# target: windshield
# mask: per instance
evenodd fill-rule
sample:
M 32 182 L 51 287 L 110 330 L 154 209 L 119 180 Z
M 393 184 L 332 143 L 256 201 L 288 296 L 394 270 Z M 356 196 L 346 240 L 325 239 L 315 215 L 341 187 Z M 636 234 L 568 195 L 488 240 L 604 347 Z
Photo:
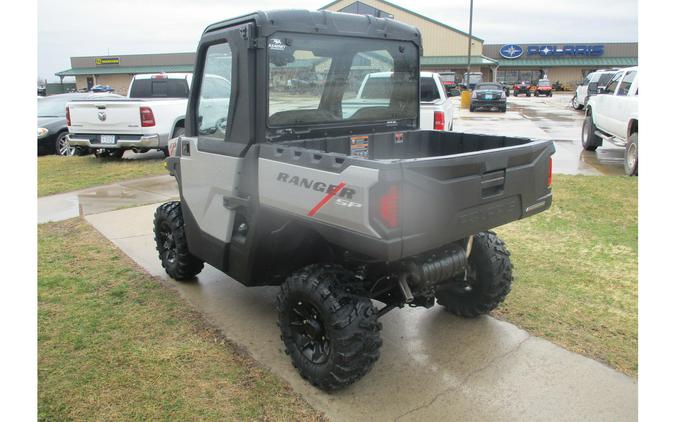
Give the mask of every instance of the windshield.
M 189 89 L 188 84 L 186 79 L 168 79 L 136 79 L 132 84 L 129 98 L 187 98 Z
M 72 99 L 68 97 L 49 97 L 45 98 L 38 98 L 38 117 L 65 117 L 65 111 L 66 103 Z
M 418 118 L 418 51 L 413 43 L 384 40 L 296 34 L 276 33 L 268 39 L 269 72 L 268 77 L 268 122 L 271 127 L 360 122 L 376 122 Z
M 502 88 L 500 85 L 496 84 L 479 84 L 476 86 L 476 90 L 502 90 Z
M 538 86 L 541 87 L 549 87 L 551 86 L 550 81 L 545 80 L 542 80 L 538 81 Z

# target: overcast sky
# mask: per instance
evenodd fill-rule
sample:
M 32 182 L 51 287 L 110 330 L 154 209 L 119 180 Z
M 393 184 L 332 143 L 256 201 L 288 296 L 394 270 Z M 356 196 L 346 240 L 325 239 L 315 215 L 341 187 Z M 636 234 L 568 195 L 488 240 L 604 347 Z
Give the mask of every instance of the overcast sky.
M 316 9 L 327 4 L 326 0 L 312 0 L 303 2 L 283 0 L 190 0 L 38 0 L 38 76 L 58 81 L 53 73 L 70 68 L 70 56 L 181 52 L 194 51 L 202 31 L 210 23 L 258 10 L 297 8 Z M 519 43 L 612 42 L 637 41 L 637 0 L 570 0 L 515 3 L 501 0 L 474 0 L 474 34 L 488 43 Z M 468 32 L 469 0 L 393 0 L 391 2 L 459 29 Z

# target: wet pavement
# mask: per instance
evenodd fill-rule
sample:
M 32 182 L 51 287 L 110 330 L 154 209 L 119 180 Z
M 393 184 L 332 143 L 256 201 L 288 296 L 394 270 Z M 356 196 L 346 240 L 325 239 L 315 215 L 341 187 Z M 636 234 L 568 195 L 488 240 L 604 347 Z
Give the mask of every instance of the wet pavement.
M 585 112 L 572 109 L 569 105 L 571 94 L 556 94 L 552 97 L 507 97 L 507 112 L 483 111 L 470 112 L 466 109 L 459 108 L 459 101 L 455 99 L 455 116 L 454 131 L 510 136 L 519 136 L 542 139 L 553 140 L 556 147 L 556 153 L 553 158 L 554 165 L 553 169 L 554 173 L 565 174 L 606 175 L 624 175 L 623 164 L 624 150 L 611 145 L 602 147 L 595 152 L 584 151 L 581 145 L 581 134 Z
M 156 255 L 152 232 L 152 219 L 157 204 L 89 215 L 86 220 L 147 271 L 177 289 L 183 298 L 233 341 L 245 348 L 254 358 L 283 378 L 313 406 L 335 421 L 371 420 L 459 420 L 478 421 L 489 420 L 512 421 L 533 420 L 550 421 L 631 421 L 637 419 L 637 381 L 595 361 L 565 350 L 545 340 L 531 336 L 513 325 L 487 316 L 472 320 L 459 319 L 448 314 L 438 306 L 429 310 L 407 308 L 390 312 L 381 319 L 383 324 L 381 357 L 371 372 L 358 383 L 338 393 L 326 394 L 314 388 L 301 379 L 284 353 L 276 324 L 274 301 L 278 287 L 246 288 L 208 265 L 195 281 L 184 283 L 175 282 L 166 276 Z
M 152 203 L 161 202 L 178 198 L 178 188 L 175 179 L 167 174 L 90 188 L 84 190 L 42 197 L 38 199 L 38 223 L 63 220 L 75 217 L 93 214 Z

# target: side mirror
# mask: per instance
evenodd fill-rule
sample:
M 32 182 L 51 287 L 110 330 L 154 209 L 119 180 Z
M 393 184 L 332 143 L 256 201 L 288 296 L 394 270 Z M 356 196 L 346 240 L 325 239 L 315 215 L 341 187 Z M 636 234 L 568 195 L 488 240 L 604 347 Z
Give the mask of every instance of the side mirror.
M 598 86 L 598 82 L 590 82 L 588 85 L 588 94 L 591 95 L 596 95 L 599 93 Z
M 460 96 L 460 90 L 458 89 L 452 89 L 448 90 L 448 96 L 451 97 L 455 97 Z

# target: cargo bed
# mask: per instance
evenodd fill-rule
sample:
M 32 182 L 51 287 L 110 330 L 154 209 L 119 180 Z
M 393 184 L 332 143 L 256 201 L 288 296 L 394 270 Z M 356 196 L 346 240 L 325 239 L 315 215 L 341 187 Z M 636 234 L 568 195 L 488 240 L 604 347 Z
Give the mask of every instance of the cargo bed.
M 555 150 L 552 141 L 525 138 L 433 131 L 407 131 L 311 140 L 291 141 L 275 144 L 260 145 L 260 158 L 263 171 L 271 165 L 275 170 L 261 176 L 261 181 L 278 173 L 280 167 L 267 164 L 273 161 L 299 166 L 307 183 L 321 178 L 337 185 L 342 182 L 356 190 L 354 202 L 364 205 L 359 211 L 330 206 L 313 218 L 325 224 L 319 230 L 333 242 L 379 258 L 393 260 L 427 251 L 547 209 L 551 204 L 551 190 L 549 185 L 550 159 Z M 378 197 L 392 185 L 396 185 L 398 203 L 396 227 L 384 224 L 378 214 Z M 304 214 L 307 204 L 297 198 L 286 201 L 281 197 L 268 201 L 264 199 L 278 195 L 261 185 L 262 203 Z M 332 235 L 331 225 L 353 230 L 357 239 L 336 232 Z

